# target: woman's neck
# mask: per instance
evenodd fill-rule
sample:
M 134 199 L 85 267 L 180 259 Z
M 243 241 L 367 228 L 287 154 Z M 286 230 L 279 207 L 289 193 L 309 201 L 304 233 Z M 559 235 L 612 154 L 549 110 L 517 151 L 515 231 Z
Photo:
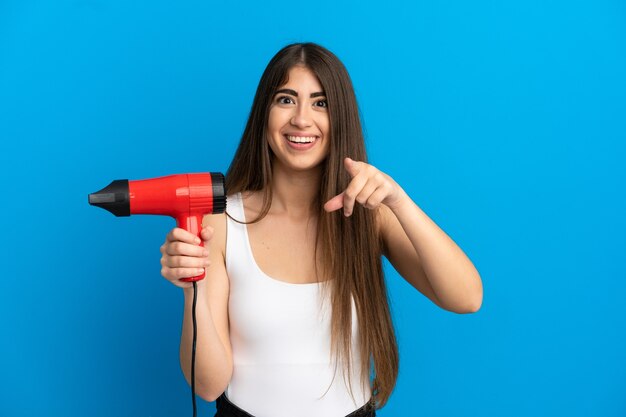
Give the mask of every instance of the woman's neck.
M 278 163 L 274 163 L 272 177 L 272 204 L 271 209 L 274 213 L 297 217 L 308 216 L 317 212 L 317 207 L 313 207 L 317 202 L 320 187 L 322 168 L 321 166 L 305 171 L 297 171 L 287 170 Z

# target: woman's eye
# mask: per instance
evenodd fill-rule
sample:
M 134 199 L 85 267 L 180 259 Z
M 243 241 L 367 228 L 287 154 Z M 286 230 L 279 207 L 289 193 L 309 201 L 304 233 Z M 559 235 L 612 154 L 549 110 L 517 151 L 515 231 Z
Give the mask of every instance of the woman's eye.
M 277 102 L 280 104 L 292 104 L 293 102 L 292 98 L 287 96 L 280 96 L 282 97 L 278 97 Z
M 316 102 L 316 105 L 319 107 L 327 108 L 328 106 L 328 104 L 326 100 L 321 100 Z

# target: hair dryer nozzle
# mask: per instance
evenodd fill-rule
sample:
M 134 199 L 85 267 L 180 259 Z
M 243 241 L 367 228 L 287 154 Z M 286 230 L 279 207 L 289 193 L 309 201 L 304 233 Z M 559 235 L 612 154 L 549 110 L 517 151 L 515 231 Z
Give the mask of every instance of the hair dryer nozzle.
M 88 198 L 89 204 L 95 206 L 103 208 L 111 212 L 116 216 L 130 216 L 129 181 L 127 180 L 115 180 L 103 189 L 95 193 L 89 194 Z

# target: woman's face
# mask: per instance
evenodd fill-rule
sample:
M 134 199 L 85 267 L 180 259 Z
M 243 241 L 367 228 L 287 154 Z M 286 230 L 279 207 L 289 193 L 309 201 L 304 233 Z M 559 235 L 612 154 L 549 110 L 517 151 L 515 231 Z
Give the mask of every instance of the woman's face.
M 270 108 L 268 124 L 268 138 L 269 144 L 276 158 L 274 162 L 284 165 L 288 169 L 299 171 L 310 169 L 317 166 L 327 157 L 330 145 L 329 128 L 329 116 L 325 93 L 317 77 L 307 68 L 303 66 L 295 66 L 289 70 L 287 83 L 279 87 L 273 98 Z

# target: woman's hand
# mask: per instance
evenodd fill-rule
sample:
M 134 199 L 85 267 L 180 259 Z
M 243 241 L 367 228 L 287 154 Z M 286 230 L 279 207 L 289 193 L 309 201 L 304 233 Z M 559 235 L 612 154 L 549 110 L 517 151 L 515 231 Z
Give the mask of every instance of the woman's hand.
M 352 214 L 355 201 L 369 209 L 377 209 L 381 204 L 385 204 L 393 210 L 402 200 L 403 191 L 399 185 L 388 175 L 380 171 L 375 167 L 364 162 L 355 161 L 349 158 L 344 158 L 344 166 L 352 178 L 347 188 L 340 194 L 334 197 L 324 204 L 324 209 L 329 212 L 337 210 L 343 207 L 344 215 L 349 216 Z
M 188 288 L 192 286 L 192 282 L 188 282 L 180 281 L 181 278 L 193 277 L 202 274 L 205 268 L 210 266 L 208 244 L 213 235 L 213 229 L 210 227 L 205 227 L 201 232 L 201 236 L 204 243 L 204 247 L 200 246 L 201 241 L 197 236 L 179 227 L 173 229 L 167 234 L 165 243 L 161 246 L 160 250 L 162 254 L 161 261 L 162 268 L 161 271 L 162 276 L 178 287 L 184 288 Z

